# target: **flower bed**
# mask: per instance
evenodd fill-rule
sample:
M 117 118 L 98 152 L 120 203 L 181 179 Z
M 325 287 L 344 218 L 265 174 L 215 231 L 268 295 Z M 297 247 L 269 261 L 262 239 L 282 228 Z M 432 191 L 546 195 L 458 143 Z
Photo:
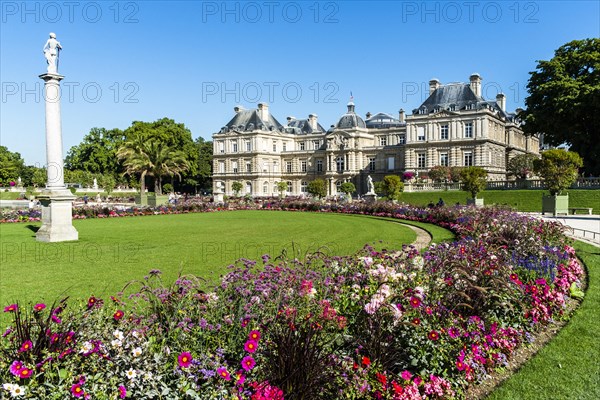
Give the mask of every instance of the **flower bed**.
M 466 387 L 485 380 L 491 372 L 506 365 L 515 349 L 528 343 L 545 326 L 563 318 L 570 295 L 579 296 L 578 288 L 583 272 L 559 225 L 495 209 L 447 208 L 422 209 L 384 204 L 343 206 L 296 202 L 262 203 L 264 209 L 368 214 L 429 222 L 448 227 L 457 234 L 456 242 L 433 245 L 423 254 L 408 246 L 398 251 L 378 252 L 369 247 L 354 256 L 333 257 L 317 254 L 303 260 L 272 259 L 266 254 L 260 261 L 240 260 L 212 292 L 206 293 L 199 278 L 184 276 L 171 284 L 163 282 L 158 269 L 105 302 L 92 296 L 82 304 L 64 301 L 52 306 L 9 304 L 4 310 L 15 318 L 0 340 L 0 396 L 30 398 L 241 399 L 447 399 L 464 397 Z M 214 211 L 209 207 L 198 211 Z

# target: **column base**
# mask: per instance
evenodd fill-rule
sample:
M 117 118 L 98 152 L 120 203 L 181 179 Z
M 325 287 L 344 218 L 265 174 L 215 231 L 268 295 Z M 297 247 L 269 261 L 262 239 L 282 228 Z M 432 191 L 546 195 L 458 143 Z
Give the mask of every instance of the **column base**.
M 37 198 L 42 204 L 42 225 L 36 234 L 36 240 L 42 242 L 51 242 L 74 241 L 78 240 L 78 233 L 72 224 L 72 203 L 75 198 L 68 189 L 47 189 Z

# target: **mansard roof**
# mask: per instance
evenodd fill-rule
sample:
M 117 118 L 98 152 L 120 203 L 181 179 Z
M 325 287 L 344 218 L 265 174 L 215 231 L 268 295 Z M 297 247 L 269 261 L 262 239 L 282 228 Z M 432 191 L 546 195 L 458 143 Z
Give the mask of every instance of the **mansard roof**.
M 243 131 L 266 130 L 272 131 L 276 130 L 281 132 L 283 130 L 283 126 L 269 113 L 267 121 L 265 121 L 261 118 L 257 109 L 245 110 L 240 109 L 236 114 L 226 125 L 221 131 L 232 131 L 230 130 Z
M 379 129 L 381 128 L 400 127 L 406 125 L 406 123 L 402 123 L 399 119 L 395 118 L 388 114 L 380 112 L 372 116 L 365 121 L 366 127 L 369 128 Z
M 309 119 L 290 119 L 285 129 L 286 133 L 301 134 L 310 134 L 325 133 L 326 131 L 317 121 L 317 125 L 316 129 L 313 129 L 310 123 Z
M 366 128 L 365 122 L 360 116 L 356 114 L 354 109 L 355 105 L 352 101 L 347 104 L 348 112 L 342 115 L 335 127 L 339 129 Z

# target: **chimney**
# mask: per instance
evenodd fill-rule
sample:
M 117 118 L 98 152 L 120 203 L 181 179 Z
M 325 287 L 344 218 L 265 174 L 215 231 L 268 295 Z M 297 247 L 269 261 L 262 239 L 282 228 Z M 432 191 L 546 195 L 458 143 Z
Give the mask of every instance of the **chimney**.
M 440 85 L 440 81 L 436 78 L 434 78 L 429 81 L 429 95 L 431 95 L 434 91 L 438 89 Z
M 288 126 L 290 122 L 296 119 L 294 116 L 289 116 L 288 115 L 287 120 Z
M 370 112 L 367 112 L 366 115 L 366 119 L 370 119 L 372 115 Z
M 318 128 L 318 115 L 314 114 L 309 114 L 308 119 L 308 120 L 309 125 L 313 131 L 316 131 Z
M 405 123 L 405 111 L 402 109 L 400 109 L 399 112 L 399 119 L 400 123 Z
M 524 109 L 519 107 L 520 108 L 516 108 L 515 113 L 517 115 L 518 115 L 524 111 Z
M 506 111 L 506 96 L 502 93 L 498 93 L 496 97 L 496 101 L 498 105 L 502 110 L 502 111 Z
M 238 105 L 234 107 L 234 112 L 237 114 L 244 110 L 244 108 L 242 106 Z
M 477 73 L 473 73 L 470 77 L 470 85 L 471 89 L 475 94 L 475 95 L 480 97 L 481 95 L 481 76 Z
M 258 106 L 258 112 L 259 116 L 263 121 L 264 122 L 268 122 L 269 118 L 269 107 L 267 103 L 259 103 Z

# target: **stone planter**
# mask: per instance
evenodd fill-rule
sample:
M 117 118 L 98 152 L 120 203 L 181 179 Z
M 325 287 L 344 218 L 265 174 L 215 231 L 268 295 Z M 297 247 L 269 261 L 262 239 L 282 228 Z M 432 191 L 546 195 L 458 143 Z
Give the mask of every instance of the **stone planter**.
M 466 203 L 468 206 L 472 205 L 477 207 L 481 207 L 484 206 L 484 199 L 482 198 L 469 198 Z
M 542 214 L 551 213 L 554 217 L 558 214 L 568 214 L 569 198 L 568 194 L 566 195 L 544 195 L 542 198 Z
M 147 202 L 148 206 L 153 207 L 164 205 L 168 204 L 168 195 L 148 195 L 147 198 Z
M 139 195 L 141 194 L 136 194 L 135 197 L 135 204 L 138 205 L 143 206 L 147 206 L 148 204 L 148 196 L 147 194 Z

